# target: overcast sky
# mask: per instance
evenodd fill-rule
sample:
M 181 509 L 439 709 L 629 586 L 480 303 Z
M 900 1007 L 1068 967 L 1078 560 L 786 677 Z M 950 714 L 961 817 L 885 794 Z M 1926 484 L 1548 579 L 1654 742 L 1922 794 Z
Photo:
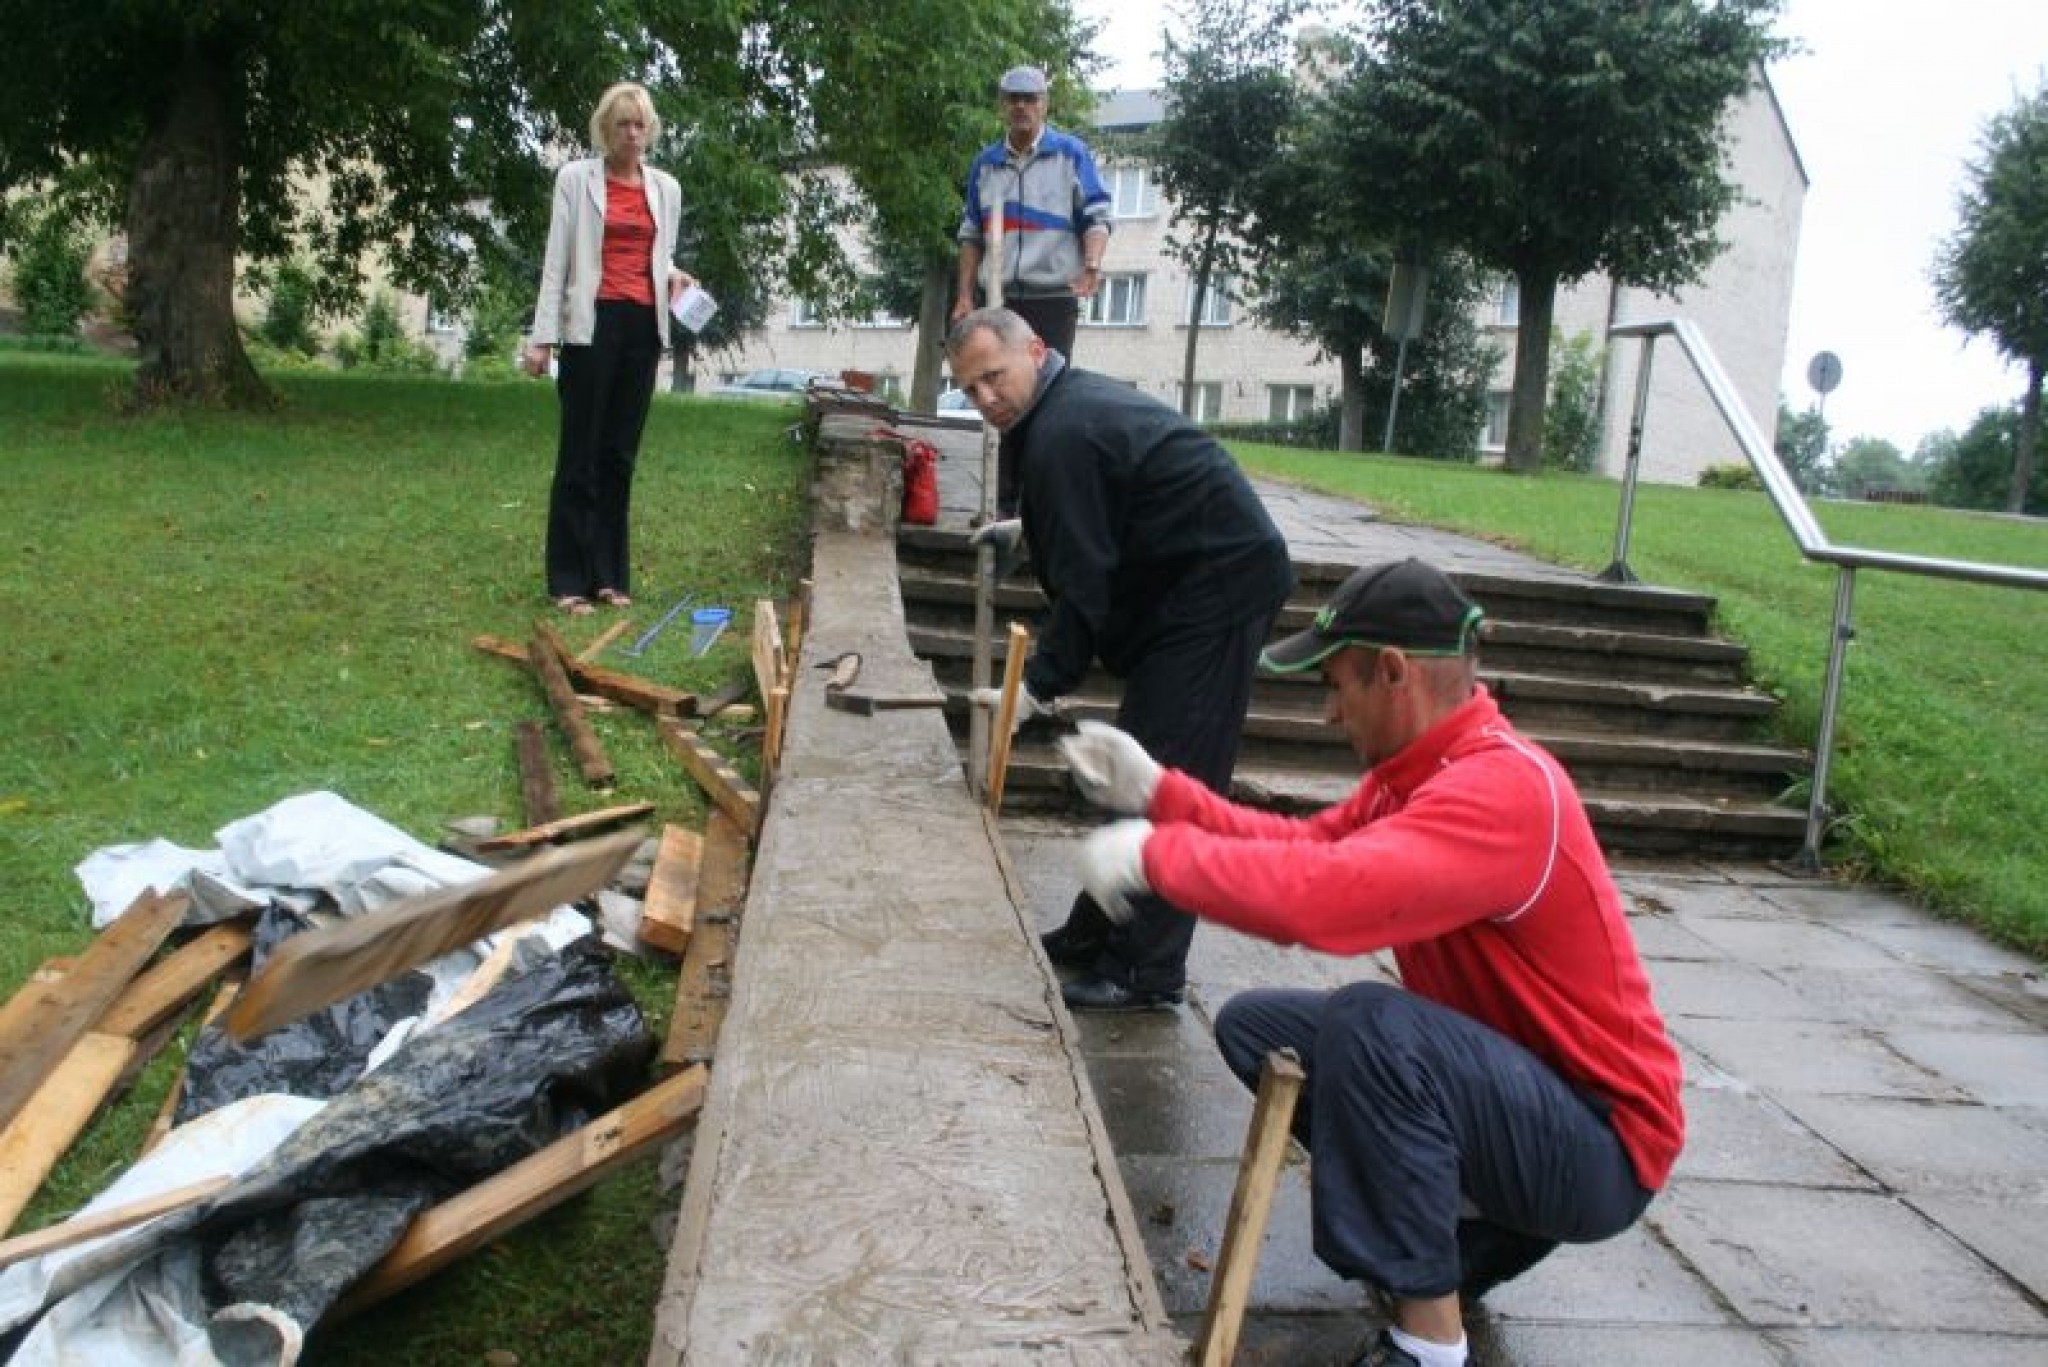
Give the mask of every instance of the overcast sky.
M 1935 314 L 1929 275 L 1936 248 L 1954 228 L 1955 199 L 1984 122 L 2048 78 L 2048 0 L 1786 0 L 1779 28 L 1806 49 L 1775 64 L 1770 72 L 1809 178 L 1782 392 L 1796 408 L 1815 401 L 1804 375 L 1814 352 L 1831 349 L 1843 362 L 1843 378 L 1824 408 L 1837 443 L 1859 435 L 1884 437 L 1908 453 L 1931 430 L 1966 427 L 1981 408 L 2017 398 L 2025 372 L 2003 362 L 1989 342 L 1946 329 Z M 1156 85 L 1163 0 L 1075 0 L 1082 15 L 1105 24 L 1097 45 L 1110 64 L 1101 81 L 1106 89 Z

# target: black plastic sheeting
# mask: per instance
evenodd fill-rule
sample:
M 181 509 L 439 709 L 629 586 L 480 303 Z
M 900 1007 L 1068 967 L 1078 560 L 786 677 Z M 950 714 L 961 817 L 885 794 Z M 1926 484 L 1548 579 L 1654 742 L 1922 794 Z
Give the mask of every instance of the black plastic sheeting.
M 188 1054 L 185 1089 L 174 1112 L 173 1123 L 180 1125 L 236 1100 L 266 1092 L 281 1092 L 317 1100 L 337 1095 L 360 1077 L 372 1049 L 398 1021 L 422 1012 L 433 988 L 429 976 L 409 971 L 381 985 L 323 1009 L 245 1044 L 236 1042 L 217 1024 L 202 1029 Z M 252 942 L 252 973 L 259 970 L 282 941 L 314 924 L 308 916 L 275 902 L 258 919 Z
M 591 935 L 500 983 L 476 1004 L 440 1025 L 412 1036 L 386 1062 L 340 1093 L 255 1169 L 215 1201 L 169 1217 L 158 1227 L 169 1241 L 195 1240 L 203 1253 L 203 1298 L 210 1313 L 241 1302 L 276 1307 L 308 1330 L 397 1242 L 416 1213 L 533 1153 L 640 1091 L 656 1043 L 634 1001 L 611 970 L 611 953 Z M 261 1323 L 214 1323 L 214 1351 L 227 1363 L 275 1361 L 275 1342 Z

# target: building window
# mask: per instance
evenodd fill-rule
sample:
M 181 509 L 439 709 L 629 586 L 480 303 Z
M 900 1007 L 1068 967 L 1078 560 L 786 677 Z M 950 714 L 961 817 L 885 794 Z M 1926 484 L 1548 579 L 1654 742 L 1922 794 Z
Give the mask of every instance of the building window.
M 1102 279 L 1095 294 L 1088 299 L 1082 320 L 1092 325 L 1119 326 L 1140 326 L 1144 324 L 1145 277 L 1142 273 L 1109 274 Z
M 1202 327 L 1223 327 L 1232 325 L 1232 302 L 1230 290 L 1231 282 L 1228 275 L 1219 272 L 1212 276 L 1208 289 L 1204 292 L 1201 322 Z M 1192 316 L 1194 299 L 1194 288 L 1191 280 L 1188 292 L 1188 311 Z
M 1315 408 L 1315 390 L 1313 385 L 1269 385 L 1269 420 L 1275 422 L 1290 422 L 1308 418 Z
M 791 301 L 789 324 L 792 328 L 814 328 L 823 326 L 815 301 L 799 298 Z
M 1519 283 L 1513 276 L 1502 278 L 1496 300 L 1496 310 L 1495 323 L 1500 326 L 1514 327 L 1519 325 Z
M 1154 217 L 1157 212 L 1157 193 L 1147 168 L 1143 166 L 1122 166 L 1109 169 L 1107 180 L 1112 199 L 1112 217 L 1120 219 Z
M 424 326 L 427 334 L 444 336 L 456 334 L 459 327 L 459 320 L 457 316 L 449 312 L 438 302 L 430 302 L 427 309 Z
M 1183 408 L 1193 420 L 1204 423 L 1215 422 L 1221 417 L 1223 383 L 1216 381 L 1196 382 L 1193 388 L 1193 402 L 1191 406 L 1183 403 Z M 1178 390 L 1184 398 L 1187 392 L 1184 385 Z
M 1501 451 L 1505 449 L 1509 419 L 1510 395 L 1507 391 L 1494 391 L 1487 394 L 1485 426 L 1481 442 L 1483 449 L 1490 451 Z
M 867 316 L 856 321 L 853 325 L 858 328 L 903 328 L 908 326 L 908 320 L 894 315 L 881 308 L 877 308 Z

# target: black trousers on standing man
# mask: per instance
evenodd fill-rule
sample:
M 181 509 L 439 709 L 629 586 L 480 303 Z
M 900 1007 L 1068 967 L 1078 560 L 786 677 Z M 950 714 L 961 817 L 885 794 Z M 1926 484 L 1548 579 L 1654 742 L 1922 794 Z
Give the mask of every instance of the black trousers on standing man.
M 632 479 L 662 350 L 654 307 L 624 301 L 599 299 L 591 344 L 559 347 L 557 383 L 561 426 L 546 537 L 545 564 L 549 596 L 589 598 L 605 588 L 630 593 L 628 526 Z

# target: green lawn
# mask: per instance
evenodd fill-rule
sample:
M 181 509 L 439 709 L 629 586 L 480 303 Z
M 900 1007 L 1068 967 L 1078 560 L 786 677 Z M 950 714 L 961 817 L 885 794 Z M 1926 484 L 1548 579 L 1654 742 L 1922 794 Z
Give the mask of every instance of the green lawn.
M 543 612 L 578 646 L 593 638 L 613 614 L 566 622 L 546 607 L 539 554 L 554 447 L 555 399 L 545 384 L 472 385 L 320 374 L 282 377 L 283 409 L 272 415 L 115 416 L 111 398 L 124 366 L 15 353 L 0 356 L 0 451 L 8 486 L 0 607 L 8 638 L 0 701 L 10 732 L 0 763 L 0 885 L 7 892 L 0 989 L 11 992 L 45 957 L 78 952 L 90 935 L 73 865 L 98 846 L 159 836 L 203 849 L 219 826 L 298 792 L 325 787 L 432 842 L 446 819 L 482 813 L 520 824 L 513 724 L 546 712 L 525 672 L 469 648 L 480 631 L 523 640 Z M 651 418 L 635 489 L 636 633 L 685 591 L 737 608 L 733 626 L 706 659 L 689 660 L 687 623 L 668 629 L 643 658 L 602 660 L 677 686 L 707 689 L 746 672 L 750 605 L 792 585 L 807 459 L 783 434 L 794 409 L 661 397 Z M 322 1361 L 474 1363 L 487 1348 L 547 1349 L 548 1361 L 609 1364 L 643 1357 L 664 1258 L 646 1226 L 655 1204 L 651 1162 L 321 1343 Z M 613 794 L 588 791 L 558 741 L 555 774 L 567 811 L 643 799 L 658 803 L 656 819 L 702 823 L 701 799 L 640 715 L 622 711 L 594 718 L 619 773 Z M 129 1102 L 102 1118 L 22 1221 L 24 1230 L 61 1216 L 126 1166 L 176 1067 L 168 1056 L 147 1073 Z M 636 965 L 627 974 L 660 1030 L 674 989 L 674 972 Z M 713 733 L 720 746 L 751 771 L 751 739 Z
M 1829 798 L 1848 814 L 1829 853 L 1840 869 L 1906 885 L 1933 907 L 2038 955 L 2048 953 L 2048 859 L 2040 833 L 2048 827 L 2048 721 L 2035 691 L 2048 682 L 2048 594 L 1865 570 L 1857 576 L 1854 625 Z M 1751 646 L 1757 683 L 1782 697 L 1781 735 L 1809 748 L 1816 737 L 1837 578 L 1832 568 L 1805 563 L 1763 494 L 1644 485 L 1637 498 L 1629 562 L 1643 580 L 1716 596 L 1722 630 Z M 1611 561 L 1620 486 L 1610 481 L 1555 473 L 1528 479 L 1462 465 L 1239 445 L 1235 452 L 1253 471 L 1361 499 L 1391 517 L 1465 531 L 1554 561 L 1597 570 Z M 1840 544 L 2048 569 L 2048 522 L 1894 505 L 1824 503 L 1815 512 L 1830 539 Z

